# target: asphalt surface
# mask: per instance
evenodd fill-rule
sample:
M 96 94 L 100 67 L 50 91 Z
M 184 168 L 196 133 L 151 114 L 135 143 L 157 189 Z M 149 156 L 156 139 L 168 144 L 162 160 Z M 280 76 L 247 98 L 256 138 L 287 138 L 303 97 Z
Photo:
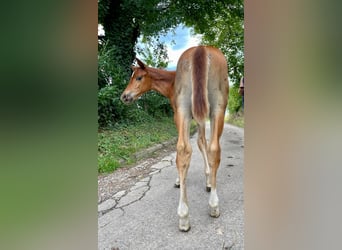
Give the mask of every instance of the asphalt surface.
M 209 217 L 208 194 L 205 188 L 204 166 L 202 156 L 197 146 L 197 133 L 191 139 L 193 152 L 187 179 L 187 189 L 191 229 L 188 233 L 179 231 L 177 210 L 179 198 L 179 190 L 174 185 L 177 175 L 175 160 L 176 154 L 172 153 L 151 167 L 152 171 L 148 177 L 144 177 L 128 190 L 122 190 L 109 199 L 98 205 L 99 214 L 98 223 L 98 249 L 117 250 L 132 249 L 136 250 L 155 249 L 214 249 L 244 249 L 243 171 L 244 133 L 243 129 L 226 124 L 220 141 L 222 151 L 221 162 L 217 178 L 217 190 L 219 199 L 220 217 L 216 218 Z M 209 124 L 207 124 L 206 133 L 207 139 L 209 135 Z

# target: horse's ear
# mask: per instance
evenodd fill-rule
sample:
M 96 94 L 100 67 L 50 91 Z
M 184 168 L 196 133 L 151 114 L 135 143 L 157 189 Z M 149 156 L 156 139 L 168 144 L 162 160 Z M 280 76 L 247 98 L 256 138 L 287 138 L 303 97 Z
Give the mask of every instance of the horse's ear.
M 145 69 L 146 65 L 140 60 L 137 58 L 136 59 L 136 60 L 141 69 Z

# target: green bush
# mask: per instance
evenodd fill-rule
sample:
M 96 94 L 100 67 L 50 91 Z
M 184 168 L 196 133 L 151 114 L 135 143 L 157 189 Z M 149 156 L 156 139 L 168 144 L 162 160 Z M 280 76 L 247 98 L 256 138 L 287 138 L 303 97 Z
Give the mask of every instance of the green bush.
M 123 90 L 129 76 L 127 70 L 128 69 L 123 69 L 121 65 L 116 61 L 113 55 L 116 49 L 115 47 L 111 47 L 106 43 L 99 46 L 98 57 L 98 88 L 100 89 L 106 86 L 111 85 L 116 85 L 118 88 Z
M 229 101 L 228 106 L 229 114 L 233 114 L 237 113 L 240 109 L 242 105 L 242 98 L 239 94 L 238 92 L 239 88 L 239 85 L 235 84 L 234 85 L 230 87 L 229 94 Z
M 163 117 L 167 116 L 169 117 L 173 115 L 173 111 L 170 104 L 169 99 L 154 91 L 152 91 L 145 94 L 139 99 L 138 104 L 146 113 L 154 117 Z
M 145 110 L 141 107 L 140 101 L 136 102 L 131 105 L 126 105 L 121 102 L 120 98 L 121 92 L 114 86 L 105 86 L 99 90 L 98 95 L 98 122 L 100 127 L 113 127 L 115 124 L 122 123 L 130 124 L 135 123 L 140 123 L 148 121 L 152 119 L 153 114 L 150 114 Z
M 124 110 L 125 108 L 121 102 L 119 98 L 120 94 L 116 86 L 111 85 L 113 86 L 106 86 L 102 88 L 98 91 L 98 121 L 99 125 L 103 127 L 106 126 L 111 126 L 117 121 L 118 121 L 123 118 Z

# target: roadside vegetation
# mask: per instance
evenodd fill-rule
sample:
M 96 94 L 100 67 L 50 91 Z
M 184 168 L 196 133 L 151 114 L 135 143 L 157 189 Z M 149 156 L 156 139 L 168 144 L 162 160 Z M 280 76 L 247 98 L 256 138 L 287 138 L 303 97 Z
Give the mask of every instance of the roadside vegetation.
M 126 165 L 134 163 L 136 160 L 135 154 L 141 150 L 171 139 L 177 137 L 177 132 L 172 118 L 166 117 L 168 118 L 155 119 L 147 121 L 143 123 L 135 124 L 121 124 L 115 127 L 99 129 L 98 134 L 98 172 L 100 173 L 111 172 L 122 165 Z
M 153 118 L 147 119 L 143 122 L 135 124 L 131 123 L 118 125 L 114 127 L 100 128 L 98 132 L 98 173 L 109 173 L 121 166 L 126 166 L 135 163 L 137 160 L 136 154 L 145 149 L 160 143 L 168 141 L 172 139 L 176 139 L 178 134 L 172 117 L 164 117 L 162 118 Z M 197 129 L 195 122 L 191 123 L 191 134 L 195 133 Z
M 244 109 L 242 106 L 242 98 L 239 94 L 238 92 L 239 88 L 239 85 L 234 85 L 230 87 L 229 98 L 228 111 L 229 109 L 228 116 L 226 122 L 239 127 L 244 127 Z
M 244 113 L 242 112 L 238 112 L 238 113 L 230 115 L 228 115 L 228 117 L 227 122 L 238 127 L 244 128 Z

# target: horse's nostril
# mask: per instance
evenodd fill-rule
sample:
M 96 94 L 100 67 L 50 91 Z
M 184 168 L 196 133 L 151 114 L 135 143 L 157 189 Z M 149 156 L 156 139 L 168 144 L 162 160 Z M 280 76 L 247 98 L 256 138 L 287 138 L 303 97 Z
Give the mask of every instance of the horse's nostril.
M 121 101 L 127 104 L 132 102 L 133 98 L 128 94 L 122 94 L 120 100 L 121 98 Z
M 122 94 L 120 99 L 121 99 L 122 102 L 126 102 L 127 100 L 127 95 L 126 94 Z

